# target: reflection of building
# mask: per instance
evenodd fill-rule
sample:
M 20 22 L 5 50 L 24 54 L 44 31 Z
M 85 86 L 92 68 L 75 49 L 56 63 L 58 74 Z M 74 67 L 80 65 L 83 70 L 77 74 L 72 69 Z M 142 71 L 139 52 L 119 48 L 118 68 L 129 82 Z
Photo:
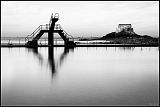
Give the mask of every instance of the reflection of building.
M 119 24 L 117 30 L 116 28 L 116 33 L 123 32 L 130 33 L 134 33 L 133 29 L 131 24 Z

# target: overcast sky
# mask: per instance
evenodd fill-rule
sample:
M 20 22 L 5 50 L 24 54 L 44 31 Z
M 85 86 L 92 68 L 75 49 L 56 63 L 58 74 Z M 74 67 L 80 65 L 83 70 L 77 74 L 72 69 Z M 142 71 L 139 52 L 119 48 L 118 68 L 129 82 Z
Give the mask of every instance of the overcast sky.
M 50 18 L 52 13 L 59 13 L 59 20 L 56 24 L 61 24 L 62 27 L 66 32 L 74 37 L 88 37 L 92 36 L 97 37 L 101 37 L 107 34 L 115 31 L 119 24 L 131 24 L 137 34 L 144 35 L 149 35 L 155 37 L 159 37 L 159 2 L 146 2 L 142 1 L 140 2 L 136 1 L 132 2 L 120 2 L 116 1 L 112 2 L 104 1 L 99 2 L 97 1 L 65 1 L 47 1 L 49 2 L 43 1 L 34 1 L 36 2 L 28 1 L 1 1 L 1 36 L 15 36 L 24 37 L 32 33 L 39 25 L 43 25 L 49 23 Z

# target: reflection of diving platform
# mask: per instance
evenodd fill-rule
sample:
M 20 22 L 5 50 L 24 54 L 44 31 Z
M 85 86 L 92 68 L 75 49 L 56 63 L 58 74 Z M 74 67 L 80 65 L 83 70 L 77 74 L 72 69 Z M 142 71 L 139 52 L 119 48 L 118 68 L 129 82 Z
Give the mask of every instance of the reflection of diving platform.
M 25 41 L 29 41 L 25 44 L 28 46 L 38 46 L 38 41 L 44 33 L 48 33 L 48 44 L 49 46 L 53 46 L 54 37 L 54 33 L 58 33 L 60 35 L 64 42 L 64 45 L 69 46 L 75 45 L 74 40 L 72 36 L 67 34 L 64 30 L 60 25 L 61 24 L 54 24 L 59 20 L 59 16 L 57 12 L 53 18 L 53 14 L 52 14 L 49 24 L 44 25 L 40 25 L 32 34 L 27 36 L 25 39 Z
M 54 47 L 48 47 L 48 57 L 47 66 L 49 66 L 52 76 L 52 80 L 53 78 L 61 67 L 62 67 L 63 64 L 65 59 L 67 58 L 67 56 L 69 53 L 70 52 L 74 51 L 74 47 L 64 47 L 64 50 L 61 54 L 59 59 L 57 60 L 59 61 L 55 61 L 54 54 Z M 42 66 L 46 65 L 45 62 L 46 62 L 45 59 L 38 50 L 38 47 L 33 47 L 35 48 L 31 47 L 29 47 L 27 48 L 28 52 L 33 52 L 35 56 L 36 56 L 39 61 L 41 65 Z

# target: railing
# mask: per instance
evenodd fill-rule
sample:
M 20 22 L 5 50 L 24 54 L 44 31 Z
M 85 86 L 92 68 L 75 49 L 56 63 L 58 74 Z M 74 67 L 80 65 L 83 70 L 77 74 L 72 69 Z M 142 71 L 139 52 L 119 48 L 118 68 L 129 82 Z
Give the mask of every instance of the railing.
M 60 25 L 61 24 L 55 24 L 54 30 L 63 30 Z
M 1 45 L 24 45 L 25 43 L 25 37 L 1 37 Z
M 59 20 L 59 14 L 57 13 L 55 13 L 54 18 L 58 18 Z
M 53 16 L 53 12 L 52 14 L 49 22 L 49 27 L 51 27 L 52 20 Z M 57 13 L 55 13 L 54 18 L 60 19 L 59 18 L 59 14 Z
M 37 34 L 38 31 L 39 33 L 41 26 L 40 26 L 32 33 L 30 34 L 32 35 L 28 35 L 25 39 L 26 41 L 30 39 L 29 38 L 33 39 L 35 34 Z
M 74 38 L 70 35 L 67 36 L 70 37 L 69 40 L 71 39 L 71 41 L 74 41 Z
M 71 35 L 67 34 L 68 33 L 63 30 L 63 32 L 67 39 L 68 37 L 69 41 L 71 38 L 71 41 L 74 41 L 74 39 Z
M 25 39 L 25 41 L 29 40 L 30 39 L 34 40 L 32 39 L 42 30 L 49 30 L 49 24 L 45 24 L 47 25 L 41 25 L 32 33 L 30 34 L 32 35 L 28 35 Z
M 64 32 L 66 31 L 59 25 L 61 24 L 56 24 L 54 28 L 54 30 L 63 30 L 63 32 L 67 39 L 68 37 L 69 41 L 71 38 L 71 41 L 74 41 L 74 38 L 70 35 L 66 33 L 68 32 Z

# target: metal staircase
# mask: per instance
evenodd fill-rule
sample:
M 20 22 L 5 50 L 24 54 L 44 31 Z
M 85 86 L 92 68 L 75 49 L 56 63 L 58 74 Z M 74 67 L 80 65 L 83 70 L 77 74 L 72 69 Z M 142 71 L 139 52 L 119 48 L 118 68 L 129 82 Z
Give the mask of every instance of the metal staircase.
M 25 38 L 26 41 L 30 41 L 31 40 L 32 41 L 37 40 L 41 39 L 39 38 L 45 33 L 43 32 L 48 32 L 49 28 L 49 25 L 47 24 L 45 25 L 41 25 L 30 35 L 29 35 L 26 37 Z
M 56 24 L 54 29 L 62 38 L 65 42 L 65 45 L 70 44 L 68 45 L 74 44 L 74 38 L 70 35 L 66 34 L 68 33 L 66 32 L 65 31 L 60 25 L 61 24 Z

